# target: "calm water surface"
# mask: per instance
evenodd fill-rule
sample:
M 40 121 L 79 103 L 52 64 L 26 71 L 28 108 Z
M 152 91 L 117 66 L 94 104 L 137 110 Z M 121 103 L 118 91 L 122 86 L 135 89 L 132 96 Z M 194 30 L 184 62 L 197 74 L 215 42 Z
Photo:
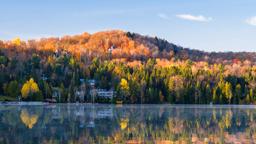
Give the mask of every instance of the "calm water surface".
M 75 104 L 24 104 L 20 105 L 14 104 L 0 104 L 0 143 L 14 144 L 25 143 L 43 143 L 47 144 L 56 143 L 80 143 L 84 144 L 103 143 L 163 143 L 167 144 L 172 143 L 245 143 L 253 143 L 256 139 L 256 106 L 218 106 L 176 105 L 121 105 L 123 106 L 107 105 Z

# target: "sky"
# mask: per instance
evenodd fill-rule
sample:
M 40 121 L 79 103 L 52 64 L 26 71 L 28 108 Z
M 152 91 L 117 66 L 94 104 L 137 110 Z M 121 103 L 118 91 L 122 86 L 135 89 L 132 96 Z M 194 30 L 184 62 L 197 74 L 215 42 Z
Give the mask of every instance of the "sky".
M 100 31 L 120 29 L 121 30 L 139 33 L 144 35 L 155 36 L 165 39 L 175 44 L 188 48 L 209 51 L 223 52 L 230 51 L 240 52 L 241 51 L 256 51 L 256 0 L 0 0 L 0 40 L 10 40 L 14 38 L 19 37 L 24 40 L 46 37 L 80 34 L 84 32 L 94 33 Z

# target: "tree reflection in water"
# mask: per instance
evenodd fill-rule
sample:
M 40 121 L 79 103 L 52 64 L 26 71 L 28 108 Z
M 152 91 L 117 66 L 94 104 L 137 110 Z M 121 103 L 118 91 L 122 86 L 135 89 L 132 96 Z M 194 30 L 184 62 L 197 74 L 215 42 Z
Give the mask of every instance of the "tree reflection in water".
M 34 114 L 32 115 L 30 115 L 26 109 L 22 109 L 21 111 L 20 118 L 23 123 L 30 129 L 32 129 L 35 123 L 36 125 L 38 118 L 38 116 Z
M 21 106 L 17 105 L 0 105 L 0 143 L 51 143 L 127 143 L 237 143 L 253 143 L 256 139 L 256 121 L 255 123 L 256 112 L 253 106 L 186 106 L 156 105 L 125 105 L 121 107 L 117 107 L 113 105 L 93 105 L 71 104 L 61 104 L 57 105 L 25 105 Z

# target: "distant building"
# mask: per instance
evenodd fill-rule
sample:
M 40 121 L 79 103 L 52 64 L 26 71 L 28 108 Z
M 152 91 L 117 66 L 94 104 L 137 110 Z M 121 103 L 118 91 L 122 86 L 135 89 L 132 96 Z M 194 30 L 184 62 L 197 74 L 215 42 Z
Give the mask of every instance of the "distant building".
M 97 98 L 109 99 L 113 99 L 115 92 L 112 90 L 99 89 L 95 89 L 90 91 L 90 95 L 95 96 L 95 94 Z
M 92 87 L 94 87 L 96 83 L 97 82 L 93 79 L 91 79 L 86 82 Z
M 44 81 L 48 80 L 48 76 L 47 78 L 44 74 L 42 74 L 41 79 Z
M 85 83 L 85 79 L 81 78 L 80 81 L 81 84 L 84 84 Z
M 57 58 L 61 55 L 61 53 L 57 48 L 54 53 L 54 57 Z
M 112 57 L 112 53 L 115 47 L 113 44 L 108 50 L 109 54 L 109 58 L 111 59 Z
M 109 53 L 112 53 L 113 49 L 114 51 L 115 46 L 113 45 L 108 49 Z
M 108 99 L 112 100 L 115 94 L 115 90 L 114 92 L 111 88 L 111 90 L 102 89 L 98 89 L 95 87 L 96 83 L 96 80 L 92 79 L 91 79 L 87 81 L 87 83 L 90 87 L 89 96 L 91 96 L 91 99 L 94 104 L 94 100 L 97 98 L 104 99 Z

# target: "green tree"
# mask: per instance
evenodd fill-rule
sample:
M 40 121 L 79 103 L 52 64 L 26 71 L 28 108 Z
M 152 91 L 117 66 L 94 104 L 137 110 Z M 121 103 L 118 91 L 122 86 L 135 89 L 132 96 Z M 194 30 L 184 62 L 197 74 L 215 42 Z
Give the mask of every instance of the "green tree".
M 241 96 L 242 98 L 242 94 L 241 85 L 239 84 L 237 84 L 235 90 L 235 95 L 233 100 L 233 104 L 238 104 L 240 99 Z
M 32 57 L 31 61 L 32 65 L 32 67 L 36 69 L 40 68 L 40 60 L 41 60 L 39 56 L 37 54 L 33 54 Z
M 20 92 L 19 86 L 17 81 L 12 81 L 7 85 L 6 89 L 6 93 L 8 97 L 9 96 L 13 98 L 17 98 L 19 96 Z
M 44 97 L 47 98 L 51 98 L 52 94 L 51 89 L 49 85 L 45 80 L 43 83 L 43 89 L 44 87 L 43 93 L 44 91 Z
M 2 65 L 6 66 L 8 62 L 8 61 L 7 57 L 3 56 L 0 56 L 0 65 Z

